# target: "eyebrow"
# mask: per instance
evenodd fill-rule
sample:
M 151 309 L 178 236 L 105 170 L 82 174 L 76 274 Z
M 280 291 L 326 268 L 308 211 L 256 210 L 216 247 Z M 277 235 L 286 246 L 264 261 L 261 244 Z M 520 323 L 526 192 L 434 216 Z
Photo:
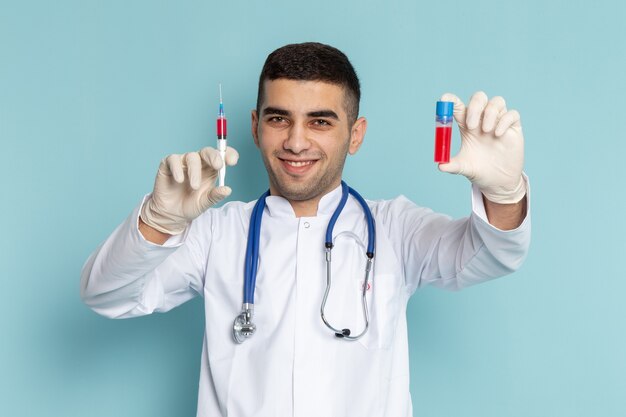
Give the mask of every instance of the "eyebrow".
M 288 111 L 283 109 L 272 107 L 267 107 L 262 111 L 263 115 L 268 115 L 272 114 L 274 115 L 289 116 L 291 113 Z
M 318 110 L 316 111 L 308 112 L 306 117 L 317 118 L 331 118 L 337 120 L 339 120 L 337 113 L 331 110 Z M 280 108 L 272 107 L 267 107 L 262 111 L 263 115 L 271 115 L 290 116 L 292 112 Z
M 310 117 L 333 118 L 331 119 L 339 120 L 338 116 L 334 111 L 330 110 L 318 110 L 320 111 L 315 111 L 307 113 L 307 116 Z

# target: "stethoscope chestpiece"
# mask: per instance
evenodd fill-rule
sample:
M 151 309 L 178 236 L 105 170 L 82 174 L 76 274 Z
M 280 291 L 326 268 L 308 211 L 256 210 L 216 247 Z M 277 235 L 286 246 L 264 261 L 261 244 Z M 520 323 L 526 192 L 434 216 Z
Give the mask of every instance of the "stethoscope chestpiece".
M 256 327 L 252 322 L 253 310 L 253 304 L 245 303 L 243 305 L 242 312 L 235 318 L 233 326 L 233 336 L 235 341 L 240 344 L 250 337 L 255 333 Z

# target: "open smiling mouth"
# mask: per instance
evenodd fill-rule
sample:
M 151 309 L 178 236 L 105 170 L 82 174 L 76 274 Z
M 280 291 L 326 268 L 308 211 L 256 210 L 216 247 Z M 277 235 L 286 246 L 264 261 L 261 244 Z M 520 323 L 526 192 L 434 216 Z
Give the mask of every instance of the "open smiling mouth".
M 309 165 L 311 165 L 316 162 L 314 161 L 293 161 L 283 160 L 283 162 L 291 166 L 296 167 L 301 167 Z
M 286 172 L 292 174 L 303 174 L 313 167 L 318 160 L 310 160 L 298 161 L 290 160 L 279 158 Z

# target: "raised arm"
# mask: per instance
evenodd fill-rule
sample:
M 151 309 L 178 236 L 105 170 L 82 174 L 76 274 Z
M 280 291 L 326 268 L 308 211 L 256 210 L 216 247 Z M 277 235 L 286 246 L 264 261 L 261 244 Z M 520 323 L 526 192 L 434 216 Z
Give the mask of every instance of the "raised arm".
M 157 174 L 153 191 L 129 217 L 90 257 L 84 265 L 81 276 L 81 296 L 85 303 L 97 312 L 108 317 L 121 318 L 147 314 L 157 311 L 166 311 L 188 300 L 201 291 L 202 285 L 206 240 L 206 233 L 186 233 L 192 221 L 212 206 L 230 194 L 230 187 L 215 187 L 216 174 L 222 165 L 221 155 L 211 148 L 205 148 L 198 152 L 169 156 L 162 161 Z M 228 148 L 225 159 L 227 164 L 234 165 L 239 157 L 233 148 Z M 210 224 L 201 225 L 202 230 L 210 230 Z M 196 221 L 211 221 L 208 217 Z

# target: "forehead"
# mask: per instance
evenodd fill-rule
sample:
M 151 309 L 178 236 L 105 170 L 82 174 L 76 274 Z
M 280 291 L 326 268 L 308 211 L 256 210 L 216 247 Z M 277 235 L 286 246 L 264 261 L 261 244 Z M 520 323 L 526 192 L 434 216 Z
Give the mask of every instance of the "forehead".
M 264 92 L 263 99 L 260 110 L 267 107 L 272 107 L 283 108 L 295 112 L 308 112 L 312 110 L 330 109 L 336 112 L 345 114 L 344 103 L 345 105 L 345 95 L 344 88 L 335 84 L 321 81 L 307 81 L 282 79 L 264 81 Z

